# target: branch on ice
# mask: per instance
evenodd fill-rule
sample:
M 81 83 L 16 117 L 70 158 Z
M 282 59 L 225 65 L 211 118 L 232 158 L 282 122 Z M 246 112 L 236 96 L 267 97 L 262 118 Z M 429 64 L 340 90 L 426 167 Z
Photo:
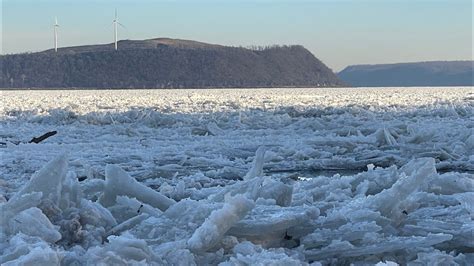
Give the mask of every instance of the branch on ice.
M 35 143 L 37 144 L 48 138 L 57 134 L 57 131 L 50 131 L 52 132 L 48 132 L 38 137 L 35 137 L 30 140 L 29 143 Z

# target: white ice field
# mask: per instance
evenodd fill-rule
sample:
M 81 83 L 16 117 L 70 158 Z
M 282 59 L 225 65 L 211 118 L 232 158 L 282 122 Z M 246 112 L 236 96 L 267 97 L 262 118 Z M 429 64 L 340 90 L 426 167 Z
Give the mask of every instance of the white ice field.
M 474 134 L 474 89 L 466 88 L 379 88 L 215 90 L 1 91 L 0 126 L 0 213 L 0 264 L 5 265 L 255 265 L 346 265 L 352 263 L 356 265 L 472 265 L 474 261 Z M 57 134 L 37 144 L 28 141 L 54 129 Z

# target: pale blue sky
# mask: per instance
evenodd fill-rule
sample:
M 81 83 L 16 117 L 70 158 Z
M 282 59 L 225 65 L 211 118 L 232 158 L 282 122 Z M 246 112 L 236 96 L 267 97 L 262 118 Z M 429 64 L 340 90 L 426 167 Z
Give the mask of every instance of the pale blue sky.
M 273 0 L 229 0 L 225 1 L 209 0 L 202 1 L 180 0 L 157 1 L 147 0 L 76 0 L 2 0 L 2 35 L 1 50 L 3 54 L 10 53 L 40 51 L 53 47 L 53 22 L 56 15 L 60 25 L 59 46 L 69 46 L 100 43 L 111 43 L 113 39 L 112 22 L 115 8 L 119 9 L 119 20 L 127 27 L 119 31 L 119 39 L 142 39 L 162 37 L 189 39 L 226 45 L 302 44 L 336 72 L 348 65 L 439 60 L 472 60 L 473 41 L 472 24 L 473 5 L 471 0 L 335 0 L 331 1 Z

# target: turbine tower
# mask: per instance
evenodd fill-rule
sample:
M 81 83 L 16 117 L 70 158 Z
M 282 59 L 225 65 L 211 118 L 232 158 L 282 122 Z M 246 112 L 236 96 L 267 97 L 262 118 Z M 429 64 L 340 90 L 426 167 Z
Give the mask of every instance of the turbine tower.
M 115 17 L 113 21 L 114 31 L 114 40 L 115 50 L 117 50 L 118 46 L 117 47 L 118 37 L 118 25 L 119 25 L 124 28 L 126 27 L 120 23 L 118 19 L 117 10 L 116 8 L 115 10 Z
M 54 31 L 54 48 L 55 52 L 57 52 L 58 46 L 58 29 L 59 25 L 57 19 L 57 17 L 55 17 L 55 24 L 53 25 Z

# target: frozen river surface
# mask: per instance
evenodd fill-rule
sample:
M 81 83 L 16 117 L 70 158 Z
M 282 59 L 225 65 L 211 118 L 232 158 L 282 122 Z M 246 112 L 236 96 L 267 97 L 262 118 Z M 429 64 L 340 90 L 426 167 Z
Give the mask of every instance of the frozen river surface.
M 11 265 L 32 262 L 48 265 L 61 264 L 199 264 L 246 265 L 256 263 L 290 265 L 308 264 L 391 263 L 419 265 L 446 264 L 468 265 L 474 261 L 474 176 L 474 121 L 474 92 L 472 87 L 460 88 L 368 88 L 217 90 L 101 90 L 1 91 L 0 128 L 0 209 L 1 213 L 0 264 Z M 27 142 L 49 131 L 58 131 L 55 135 L 37 144 Z

